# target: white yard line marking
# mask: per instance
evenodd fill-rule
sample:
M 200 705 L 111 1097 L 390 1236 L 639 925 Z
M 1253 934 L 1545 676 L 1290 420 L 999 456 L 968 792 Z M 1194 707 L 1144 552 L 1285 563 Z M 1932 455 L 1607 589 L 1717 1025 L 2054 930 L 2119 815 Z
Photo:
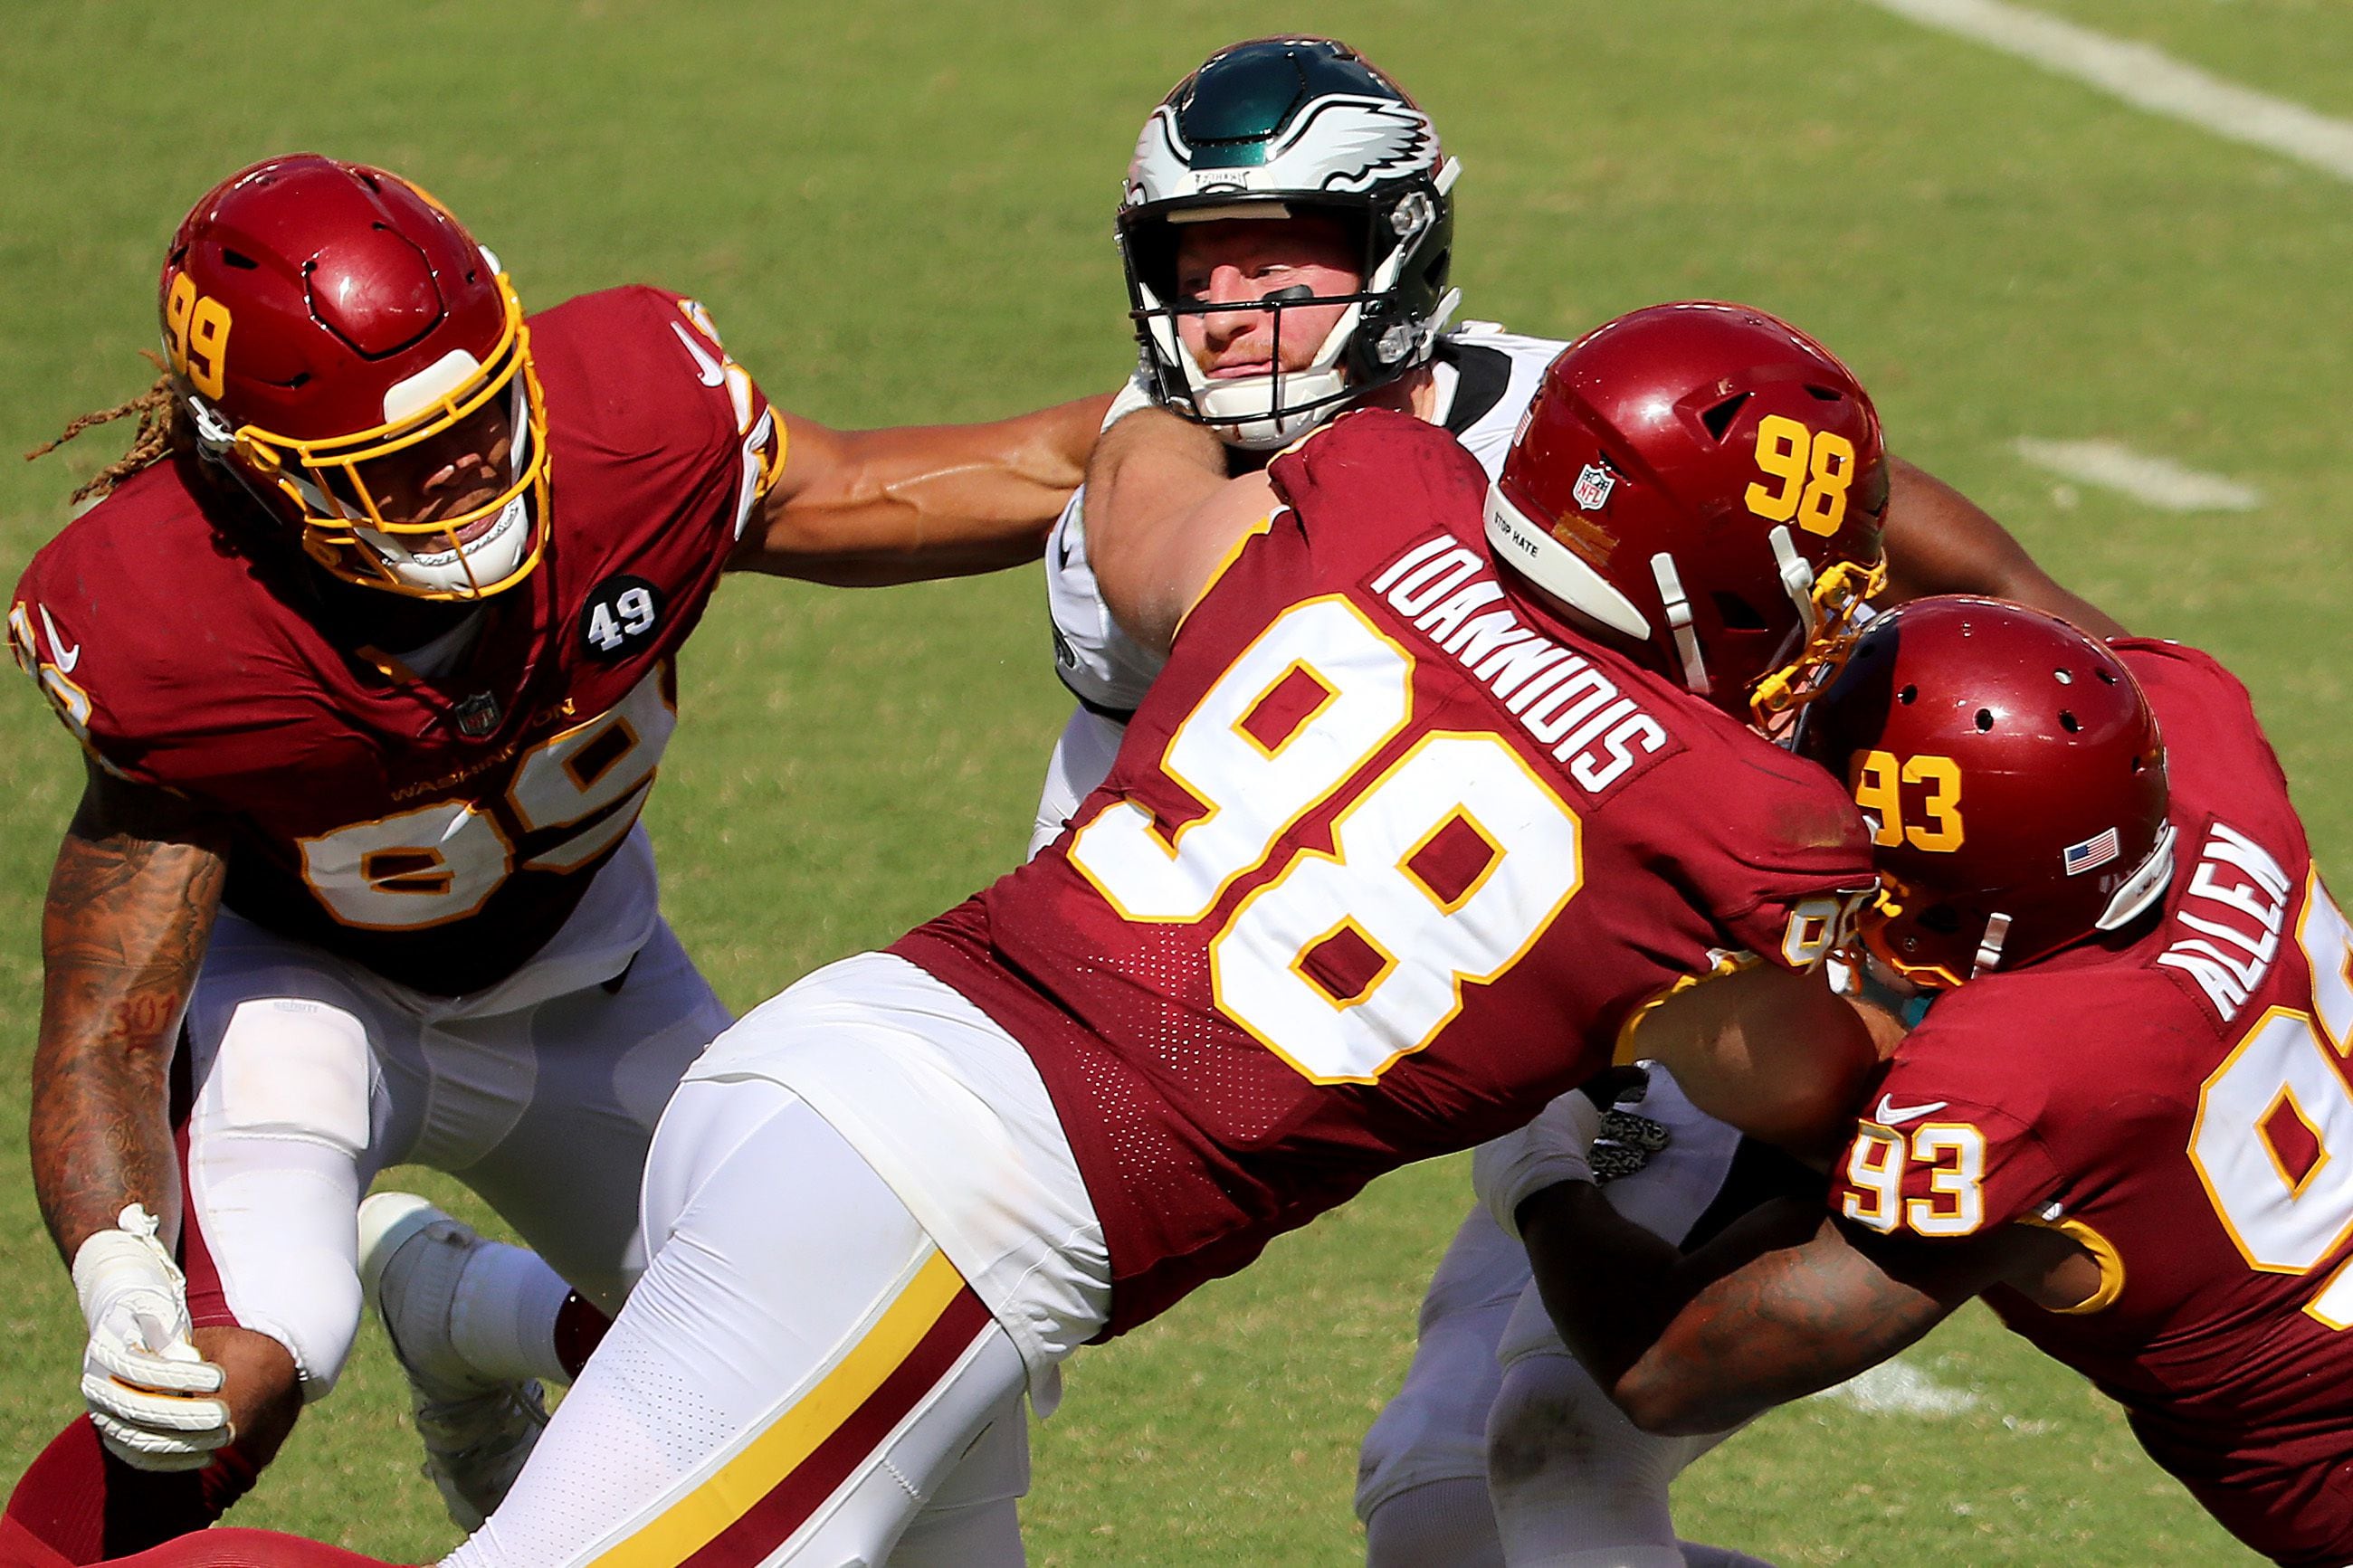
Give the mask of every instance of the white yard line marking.
M 1819 1399 L 1833 1399 L 1868 1414 L 1950 1417 L 1974 1409 L 1982 1402 L 1975 1393 L 1940 1384 L 1911 1363 L 1899 1358 L 1880 1364 L 1846 1382 L 1810 1396 Z
M 2122 40 L 2003 0 L 1868 0 L 1883 10 L 2012 54 L 2045 69 L 2084 82 L 2146 110 L 2190 123 L 2230 140 L 2278 153 L 2337 178 L 2353 183 L 2353 122 L 2323 115 L 2292 101 L 2252 90 L 2185 64 L 2149 45 Z
M 2250 511 L 2261 506 L 2263 498 L 2257 489 L 2224 477 L 2187 468 L 2166 458 L 2144 455 L 2112 440 L 2048 441 L 2021 437 L 2013 447 L 2025 460 L 2065 479 L 2118 491 L 2147 506 L 2172 512 Z

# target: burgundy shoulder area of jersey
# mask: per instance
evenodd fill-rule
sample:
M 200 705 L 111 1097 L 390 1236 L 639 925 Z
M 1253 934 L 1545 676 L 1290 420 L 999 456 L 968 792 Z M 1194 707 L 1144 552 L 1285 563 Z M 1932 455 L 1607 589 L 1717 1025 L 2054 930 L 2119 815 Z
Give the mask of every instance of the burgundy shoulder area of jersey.
M 561 464 L 567 444 L 605 463 L 729 464 L 768 408 L 753 379 L 727 353 L 709 313 L 697 302 L 651 286 L 632 285 L 580 296 L 531 317 L 533 359 L 547 398 L 554 456 Z
M 2219 1056 L 2214 1027 L 2185 996 L 2131 953 L 2082 967 L 2031 966 L 2016 973 L 1989 974 L 1944 994 L 1898 1047 L 1862 1119 L 1900 1125 L 1905 1108 L 1947 1103 L 1992 1139 L 2006 1124 L 2013 1136 L 2031 1134 L 2058 1173 L 2071 1176 L 2128 1159 L 2151 1141 L 2175 1147 L 2197 1107 L 2200 1082 Z
M 8 615 L 12 651 L 69 729 L 111 769 L 135 780 L 180 785 L 191 782 L 151 763 L 216 739 L 271 732 L 311 714 L 297 693 L 310 689 L 299 612 L 285 601 L 266 570 L 230 543 L 173 465 L 165 462 L 135 474 L 36 553 L 18 584 Z
M 750 375 L 727 354 L 707 311 L 693 300 L 641 284 L 582 296 L 533 317 L 533 357 L 547 400 L 553 504 L 563 581 L 582 592 L 617 570 L 636 570 L 650 538 L 682 569 L 693 571 L 709 528 L 722 554 L 744 535 L 754 504 L 774 479 L 784 458 L 782 426 Z
M 1783 751 L 1713 709 L 1695 701 L 1678 706 L 1672 720 L 1686 744 L 1631 786 L 1660 804 L 1656 816 L 1666 831 L 1659 847 L 1708 889 L 1719 917 L 1737 916 L 1761 904 L 1793 900 L 1814 892 L 1859 891 L 1875 886 L 1868 826 L 1837 779 L 1817 764 Z
M 1433 526 L 1448 526 L 1466 542 L 1479 536 L 1488 478 L 1475 458 L 1446 430 L 1405 414 L 1383 408 L 1347 412 L 1281 454 L 1267 470 L 1278 498 L 1307 521 L 1311 544 L 1323 552 L 1359 547 L 1367 552 L 1385 550 L 1394 531 L 1360 526 L 1375 519 L 1411 517 Z
M 2210 654 L 2186 645 L 2155 639 L 2117 639 L 2112 646 L 2146 691 L 2166 745 L 2168 781 L 2177 825 L 2216 814 L 2244 830 L 2264 835 L 2275 853 L 2306 854 L 2304 831 L 2290 802 L 2285 775 L 2254 711 L 2252 697 L 2243 684 Z

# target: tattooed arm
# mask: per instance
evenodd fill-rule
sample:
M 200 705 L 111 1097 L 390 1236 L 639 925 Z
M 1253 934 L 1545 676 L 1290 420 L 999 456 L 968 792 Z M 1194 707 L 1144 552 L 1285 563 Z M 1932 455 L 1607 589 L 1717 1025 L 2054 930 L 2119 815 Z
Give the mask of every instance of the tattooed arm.
M 54 868 L 43 917 L 44 1001 L 32 1078 L 31 1159 L 36 1193 L 53 1240 L 69 1261 L 91 1234 L 113 1227 L 123 1205 L 139 1202 L 161 1220 L 164 1241 L 177 1236 L 180 1204 L 166 1084 L 177 1035 L 217 908 L 226 867 L 222 826 L 166 792 L 119 781 L 93 766 Z
M 2058 1231 L 2021 1226 L 1951 1241 L 1892 1240 L 1849 1228 L 1812 1206 L 1783 1202 L 1759 1210 L 1690 1257 L 1617 1214 L 1589 1183 L 1567 1183 L 1536 1193 L 1517 1212 L 1543 1298 L 1565 1341 L 1630 1418 L 1647 1431 L 1699 1435 L 1724 1430 L 1767 1409 L 1845 1380 L 1913 1344 L 1964 1302 L 1995 1283 L 2011 1283 L 2037 1292 L 2080 1251 Z

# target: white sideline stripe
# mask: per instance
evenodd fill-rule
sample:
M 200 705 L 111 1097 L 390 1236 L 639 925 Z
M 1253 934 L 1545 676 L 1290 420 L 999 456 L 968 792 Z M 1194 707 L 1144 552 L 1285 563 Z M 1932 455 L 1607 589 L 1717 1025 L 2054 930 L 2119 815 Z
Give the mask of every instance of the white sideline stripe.
M 1817 1399 L 1834 1399 L 1867 1414 L 1949 1417 L 1975 1409 L 1982 1402 L 1975 1393 L 1940 1384 L 1904 1359 L 1896 1358 L 1872 1368 L 1847 1382 L 1810 1396 Z
M 2146 110 L 2190 123 L 2229 140 L 2273 152 L 2342 180 L 2353 182 L 2353 124 L 2210 75 L 2147 44 L 2128 42 L 2001 0 L 1867 0 L 1872 5 L 1925 26 L 1976 40 L 2052 72 L 2078 79 Z
M 2263 502 L 2259 489 L 2224 477 L 2187 468 L 2166 458 L 2141 454 L 2119 443 L 2105 440 L 2047 441 L 2022 437 L 2014 443 L 2014 449 L 2030 463 L 2069 479 L 2117 490 L 2149 507 L 2174 512 L 2255 510 Z

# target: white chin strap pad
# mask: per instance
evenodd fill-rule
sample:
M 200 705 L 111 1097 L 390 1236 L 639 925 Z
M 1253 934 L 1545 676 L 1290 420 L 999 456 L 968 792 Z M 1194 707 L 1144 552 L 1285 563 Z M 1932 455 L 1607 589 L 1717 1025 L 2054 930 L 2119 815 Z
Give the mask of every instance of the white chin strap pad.
M 1345 375 L 1337 363 L 1362 316 L 1362 305 L 1350 305 L 1336 321 L 1308 363 L 1297 372 L 1217 380 L 1204 374 L 1191 353 L 1181 350 L 1178 355 L 1198 410 L 1223 443 L 1250 451 L 1281 447 L 1336 416 L 1346 387 Z
M 1695 695 L 1707 696 L 1713 689 L 1694 626 L 1688 599 L 1683 590 L 1671 553 L 1662 551 L 1652 557 L 1651 564 L 1666 618 L 1681 659 L 1684 684 Z
M 1974 979 L 1998 967 L 2012 921 L 2007 913 L 1996 912 L 1989 916 L 1982 939 L 1974 957 L 1970 978 Z
M 1346 390 L 1344 374 L 1336 370 L 1312 370 L 1281 375 L 1255 376 L 1205 384 L 1195 378 L 1194 405 L 1217 437 L 1227 445 L 1250 451 L 1280 448 L 1340 413 L 1337 401 Z M 1278 392 L 1288 403 L 1313 406 L 1279 413 L 1274 409 Z M 1189 354 L 1186 360 L 1188 378 L 1194 378 Z
M 529 543 L 531 494 L 526 492 L 509 502 L 485 533 L 459 547 L 422 553 L 414 552 L 397 537 L 367 529 L 356 529 L 357 535 L 381 557 L 389 574 L 405 585 L 435 592 L 459 592 L 503 580 L 519 567 Z

